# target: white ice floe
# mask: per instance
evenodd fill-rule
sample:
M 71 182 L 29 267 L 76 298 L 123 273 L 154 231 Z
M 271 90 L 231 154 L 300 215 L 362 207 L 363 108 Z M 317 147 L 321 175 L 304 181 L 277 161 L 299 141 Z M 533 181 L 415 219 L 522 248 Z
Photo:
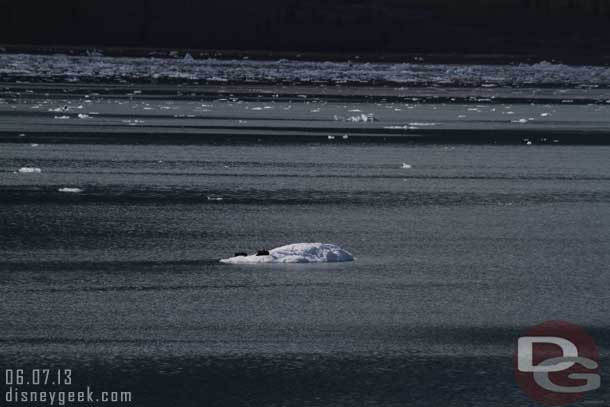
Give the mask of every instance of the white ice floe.
M 58 189 L 59 192 L 68 193 L 79 193 L 83 192 L 83 190 L 79 188 L 64 187 Z
M 412 167 L 412 165 L 406 163 L 402 163 L 402 164 L 401 168 L 406 169 L 411 169 Z
M 40 168 L 32 167 L 23 167 L 18 170 L 19 173 L 29 174 L 27 173 L 40 173 L 42 172 Z
M 238 256 L 220 260 L 221 263 L 232 264 L 251 264 L 274 263 L 314 263 L 337 262 L 345 262 L 354 260 L 352 254 L 338 246 L 333 244 L 321 243 L 298 243 L 279 247 L 269 251 L 269 255 L 265 255 L 257 256 L 256 254 L 247 256 Z

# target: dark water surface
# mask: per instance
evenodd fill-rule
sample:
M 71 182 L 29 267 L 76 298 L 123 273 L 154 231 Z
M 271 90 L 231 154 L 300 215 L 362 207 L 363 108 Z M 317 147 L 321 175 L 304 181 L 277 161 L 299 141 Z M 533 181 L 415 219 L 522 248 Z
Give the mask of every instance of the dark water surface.
M 3 144 L 0 153 L 3 174 L 0 199 L 2 322 L 0 348 L 4 365 L 26 366 L 59 365 L 75 368 L 79 382 L 133 391 L 137 405 L 299 405 L 504 405 L 527 404 L 513 380 L 511 357 L 515 338 L 526 326 L 550 319 L 564 319 L 589 327 L 603 349 L 608 341 L 610 238 L 610 148 L 597 146 L 374 145 L 282 144 L 161 146 L 157 145 Z M 331 265 L 222 265 L 216 261 L 235 252 L 304 241 L 339 243 L 356 255 L 356 262 Z M 13 174 L 14 169 L 34 164 L 42 169 L 42 174 Z M 81 187 L 82 193 L 59 193 L 61 187 Z
M 580 404 L 610 401 L 607 378 L 610 308 L 610 147 L 604 142 L 609 126 L 605 89 L 414 89 L 371 88 L 363 93 L 362 88 L 324 88 L 333 95 L 311 97 L 315 89 L 262 88 L 245 90 L 193 87 L 194 95 L 146 95 L 156 88 L 101 91 L 92 85 L 54 85 L 12 83 L 4 88 L 0 102 L 0 367 L 4 368 L 72 368 L 75 385 L 133 392 L 134 406 L 406 406 L 502 406 L 533 405 L 514 382 L 512 355 L 516 339 L 529 325 L 560 318 L 586 327 L 601 349 L 602 387 Z M 239 251 L 316 241 L 340 244 L 356 256 L 353 263 L 317 265 L 222 265 L 217 260 Z M 431 136 L 445 134 L 445 142 L 419 142 L 417 135 Z M 489 133 L 484 143 L 473 144 L 468 135 Z M 22 167 L 40 167 L 41 173 L 18 173 Z M 491 92 L 501 100 L 477 100 Z M 79 193 L 59 192 L 65 187 L 82 189 Z M 496 140 L 496 131 L 509 136 Z

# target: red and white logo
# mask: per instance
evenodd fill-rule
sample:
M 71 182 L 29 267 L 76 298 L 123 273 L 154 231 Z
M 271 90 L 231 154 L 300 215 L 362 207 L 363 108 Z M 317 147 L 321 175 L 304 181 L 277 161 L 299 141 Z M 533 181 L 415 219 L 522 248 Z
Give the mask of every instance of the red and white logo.
M 594 341 L 581 327 L 564 321 L 547 321 L 530 329 L 518 339 L 514 360 L 516 380 L 523 390 L 534 400 L 544 405 L 557 406 L 573 403 L 583 397 L 585 393 L 598 389 L 600 385 L 599 364 L 599 353 Z

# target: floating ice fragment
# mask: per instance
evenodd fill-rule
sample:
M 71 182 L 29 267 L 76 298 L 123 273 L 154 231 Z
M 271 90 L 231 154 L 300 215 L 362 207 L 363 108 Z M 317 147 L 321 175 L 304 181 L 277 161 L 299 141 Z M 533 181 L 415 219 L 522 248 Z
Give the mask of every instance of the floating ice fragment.
M 209 201 L 222 201 L 223 199 L 222 197 L 210 196 L 208 196 L 207 199 Z
M 438 124 L 439 123 L 423 122 L 412 122 L 408 124 L 411 126 L 423 126 L 421 127 L 430 126 L 437 126 Z
M 63 187 L 58 189 L 59 192 L 68 193 L 79 193 L 83 192 L 83 190 L 79 188 Z
M 370 114 L 363 114 L 355 116 L 348 117 L 346 121 L 357 122 L 371 122 L 378 121 L 378 119 L 376 119 L 372 113 L 368 113 Z
M 412 167 L 412 165 L 406 163 L 402 163 L 402 164 L 401 168 L 406 169 L 411 169 Z
M 268 255 L 261 255 L 237 256 L 220 260 L 221 263 L 232 264 L 252 264 L 275 263 L 314 263 L 337 262 L 346 262 L 354 260 L 352 254 L 338 246 L 333 244 L 321 243 L 297 243 L 283 246 L 270 250 Z
M 78 113 L 78 118 L 81 119 L 89 119 L 92 117 L 87 114 L 81 114 L 83 113 L 79 114 Z
M 18 170 L 19 173 L 29 174 L 30 173 L 40 173 L 42 172 L 40 168 L 32 167 L 23 167 Z

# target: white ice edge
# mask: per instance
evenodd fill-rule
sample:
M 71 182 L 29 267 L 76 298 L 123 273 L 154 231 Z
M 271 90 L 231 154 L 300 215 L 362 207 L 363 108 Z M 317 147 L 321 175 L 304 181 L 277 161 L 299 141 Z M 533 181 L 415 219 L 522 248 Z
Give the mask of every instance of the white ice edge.
M 322 243 L 296 243 L 275 248 L 269 251 L 269 255 L 257 256 L 258 255 L 240 256 L 232 257 L 220 260 L 221 263 L 230 264 L 258 264 L 281 263 L 328 263 L 353 261 L 354 259 L 351 253 L 334 244 Z

